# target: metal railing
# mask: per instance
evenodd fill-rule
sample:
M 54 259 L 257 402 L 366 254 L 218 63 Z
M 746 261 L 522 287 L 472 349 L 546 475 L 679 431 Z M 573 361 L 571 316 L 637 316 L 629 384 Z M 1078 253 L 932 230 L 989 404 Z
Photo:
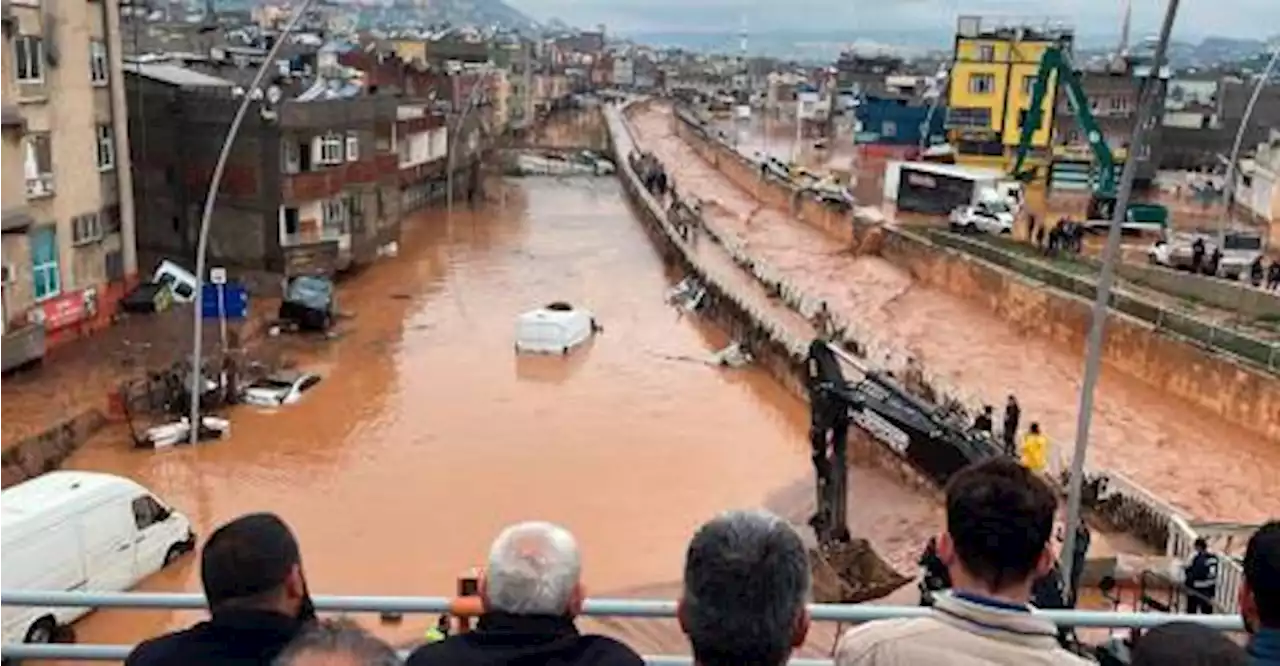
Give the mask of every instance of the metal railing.
M 69 592 L 12 590 L 0 592 L 0 606 L 199 610 L 207 608 L 204 597 L 198 594 Z M 1038 611 L 1062 627 L 1137 628 L 1144 629 L 1175 621 L 1193 621 L 1224 631 L 1238 631 L 1244 628 L 1239 615 L 1184 615 L 1157 613 L 1129 613 L 1090 611 L 1045 611 Z M 322 611 L 378 613 L 433 613 L 456 612 L 458 600 L 442 597 L 369 596 L 326 596 L 314 597 L 316 608 Z M 0 649 L 0 656 L 13 659 L 62 659 L 94 661 L 123 660 L 131 648 L 125 645 L 95 644 L 69 645 L 5 644 Z M 808 607 L 813 621 L 850 623 L 929 616 L 929 608 L 900 606 L 815 604 Z M 590 599 L 585 603 L 582 615 L 590 617 L 655 619 L 675 617 L 676 602 L 668 600 Z M 645 661 L 652 666 L 688 666 L 692 661 L 686 656 L 645 656 Z M 794 659 L 791 666 L 830 666 L 830 660 Z
M 1273 373 L 1280 373 L 1280 344 L 1271 343 L 1164 307 L 1147 300 L 1113 291 L 1110 298 L 1110 308 L 1151 324 L 1156 330 L 1175 334 L 1200 344 L 1210 349 L 1248 361 Z M 955 234 L 939 231 L 933 231 L 927 234 L 932 241 L 1004 267 L 1060 290 L 1074 294 L 1086 299 L 1094 299 L 1096 292 L 1096 281 L 1086 274 L 1073 274 L 1042 262 Z

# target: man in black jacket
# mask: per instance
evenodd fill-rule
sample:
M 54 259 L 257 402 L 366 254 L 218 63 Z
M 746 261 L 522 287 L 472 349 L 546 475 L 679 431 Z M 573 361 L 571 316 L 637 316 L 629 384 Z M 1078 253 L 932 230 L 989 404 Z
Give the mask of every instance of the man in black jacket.
M 581 611 L 584 595 L 580 579 L 581 564 L 576 540 L 567 530 L 546 522 L 526 522 L 507 527 L 491 545 L 487 567 L 479 579 L 479 589 L 484 611 L 475 630 L 421 646 L 412 653 L 407 661 L 407 666 L 543 666 L 550 663 L 559 666 L 643 666 L 643 660 L 633 650 L 612 638 L 580 634 L 574 623 L 575 616 Z
M 302 571 L 298 543 L 288 526 L 275 514 L 257 513 L 243 516 L 224 525 L 213 533 L 203 548 L 201 566 L 202 583 L 212 618 L 187 629 L 155 638 L 138 645 L 125 661 L 126 666 L 264 666 L 270 663 L 298 633 L 314 619 L 315 613 Z

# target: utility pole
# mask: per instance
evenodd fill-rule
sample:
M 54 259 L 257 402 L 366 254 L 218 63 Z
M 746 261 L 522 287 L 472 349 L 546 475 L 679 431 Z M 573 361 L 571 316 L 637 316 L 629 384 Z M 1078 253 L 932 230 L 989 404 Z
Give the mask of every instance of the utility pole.
M 1061 559 L 1064 585 L 1071 587 L 1072 599 L 1076 594 L 1072 581 L 1077 529 L 1080 522 L 1083 477 L 1093 411 L 1094 395 L 1100 371 L 1101 354 L 1110 295 L 1120 248 L 1121 229 L 1132 194 L 1140 148 L 1146 144 L 1150 126 L 1155 124 L 1160 86 L 1150 82 L 1143 89 L 1130 141 L 1131 148 L 1126 159 L 1108 233 L 1096 295 L 1092 310 L 1078 415 L 1075 448 L 1070 471 L 1066 531 Z M 1157 83 L 1165 63 L 1167 50 L 1180 0 L 1168 1 L 1150 75 Z
M 1232 149 L 1226 166 L 1224 188 L 1224 205 L 1226 210 L 1218 219 L 1218 248 L 1222 247 L 1225 241 L 1227 218 L 1231 218 L 1234 207 L 1233 199 L 1234 195 L 1235 170 L 1246 131 L 1250 120 L 1263 89 L 1267 83 L 1280 58 L 1280 41 L 1278 41 L 1270 59 L 1253 90 L 1245 109 L 1235 136 Z

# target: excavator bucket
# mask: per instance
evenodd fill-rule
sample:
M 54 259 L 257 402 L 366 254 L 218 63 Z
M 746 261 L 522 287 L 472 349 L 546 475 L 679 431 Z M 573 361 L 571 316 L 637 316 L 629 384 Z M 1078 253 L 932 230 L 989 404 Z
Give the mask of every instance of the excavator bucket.
M 860 603 L 881 598 L 909 583 L 911 579 L 900 574 L 877 554 L 867 539 L 853 539 L 846 543 L 839 543 L 811 549 L 809 553 L 813 587 L 814 600 L 819 603 Z

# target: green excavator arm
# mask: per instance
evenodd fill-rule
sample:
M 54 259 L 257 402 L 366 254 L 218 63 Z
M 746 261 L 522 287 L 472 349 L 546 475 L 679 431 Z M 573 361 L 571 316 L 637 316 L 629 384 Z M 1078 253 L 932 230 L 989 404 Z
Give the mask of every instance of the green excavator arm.
M 1094 200 L 1114 201 L 1116 189 L 1115 164 L 1114 157 L 1091 111 L 1089 102 L 1066 52 L 1061 46 L 1047 48 L 1043 55 L 1032 91 L 1032 98 L 1021 127 L 1020 139 L 1011 173 L 1020 180 L 1030 180 L 1034 172 L 1024 169 L 1034 132 L 1041 127 L 1044 115 L 1042 107 L 1052 77 L 1055 73 L 1068 98 L 1071 108 L 1092 152 L 1098 177 L 1094 190 Z M 1091 203 L 1090 208 L 1092 214 L 1097 207 Z

